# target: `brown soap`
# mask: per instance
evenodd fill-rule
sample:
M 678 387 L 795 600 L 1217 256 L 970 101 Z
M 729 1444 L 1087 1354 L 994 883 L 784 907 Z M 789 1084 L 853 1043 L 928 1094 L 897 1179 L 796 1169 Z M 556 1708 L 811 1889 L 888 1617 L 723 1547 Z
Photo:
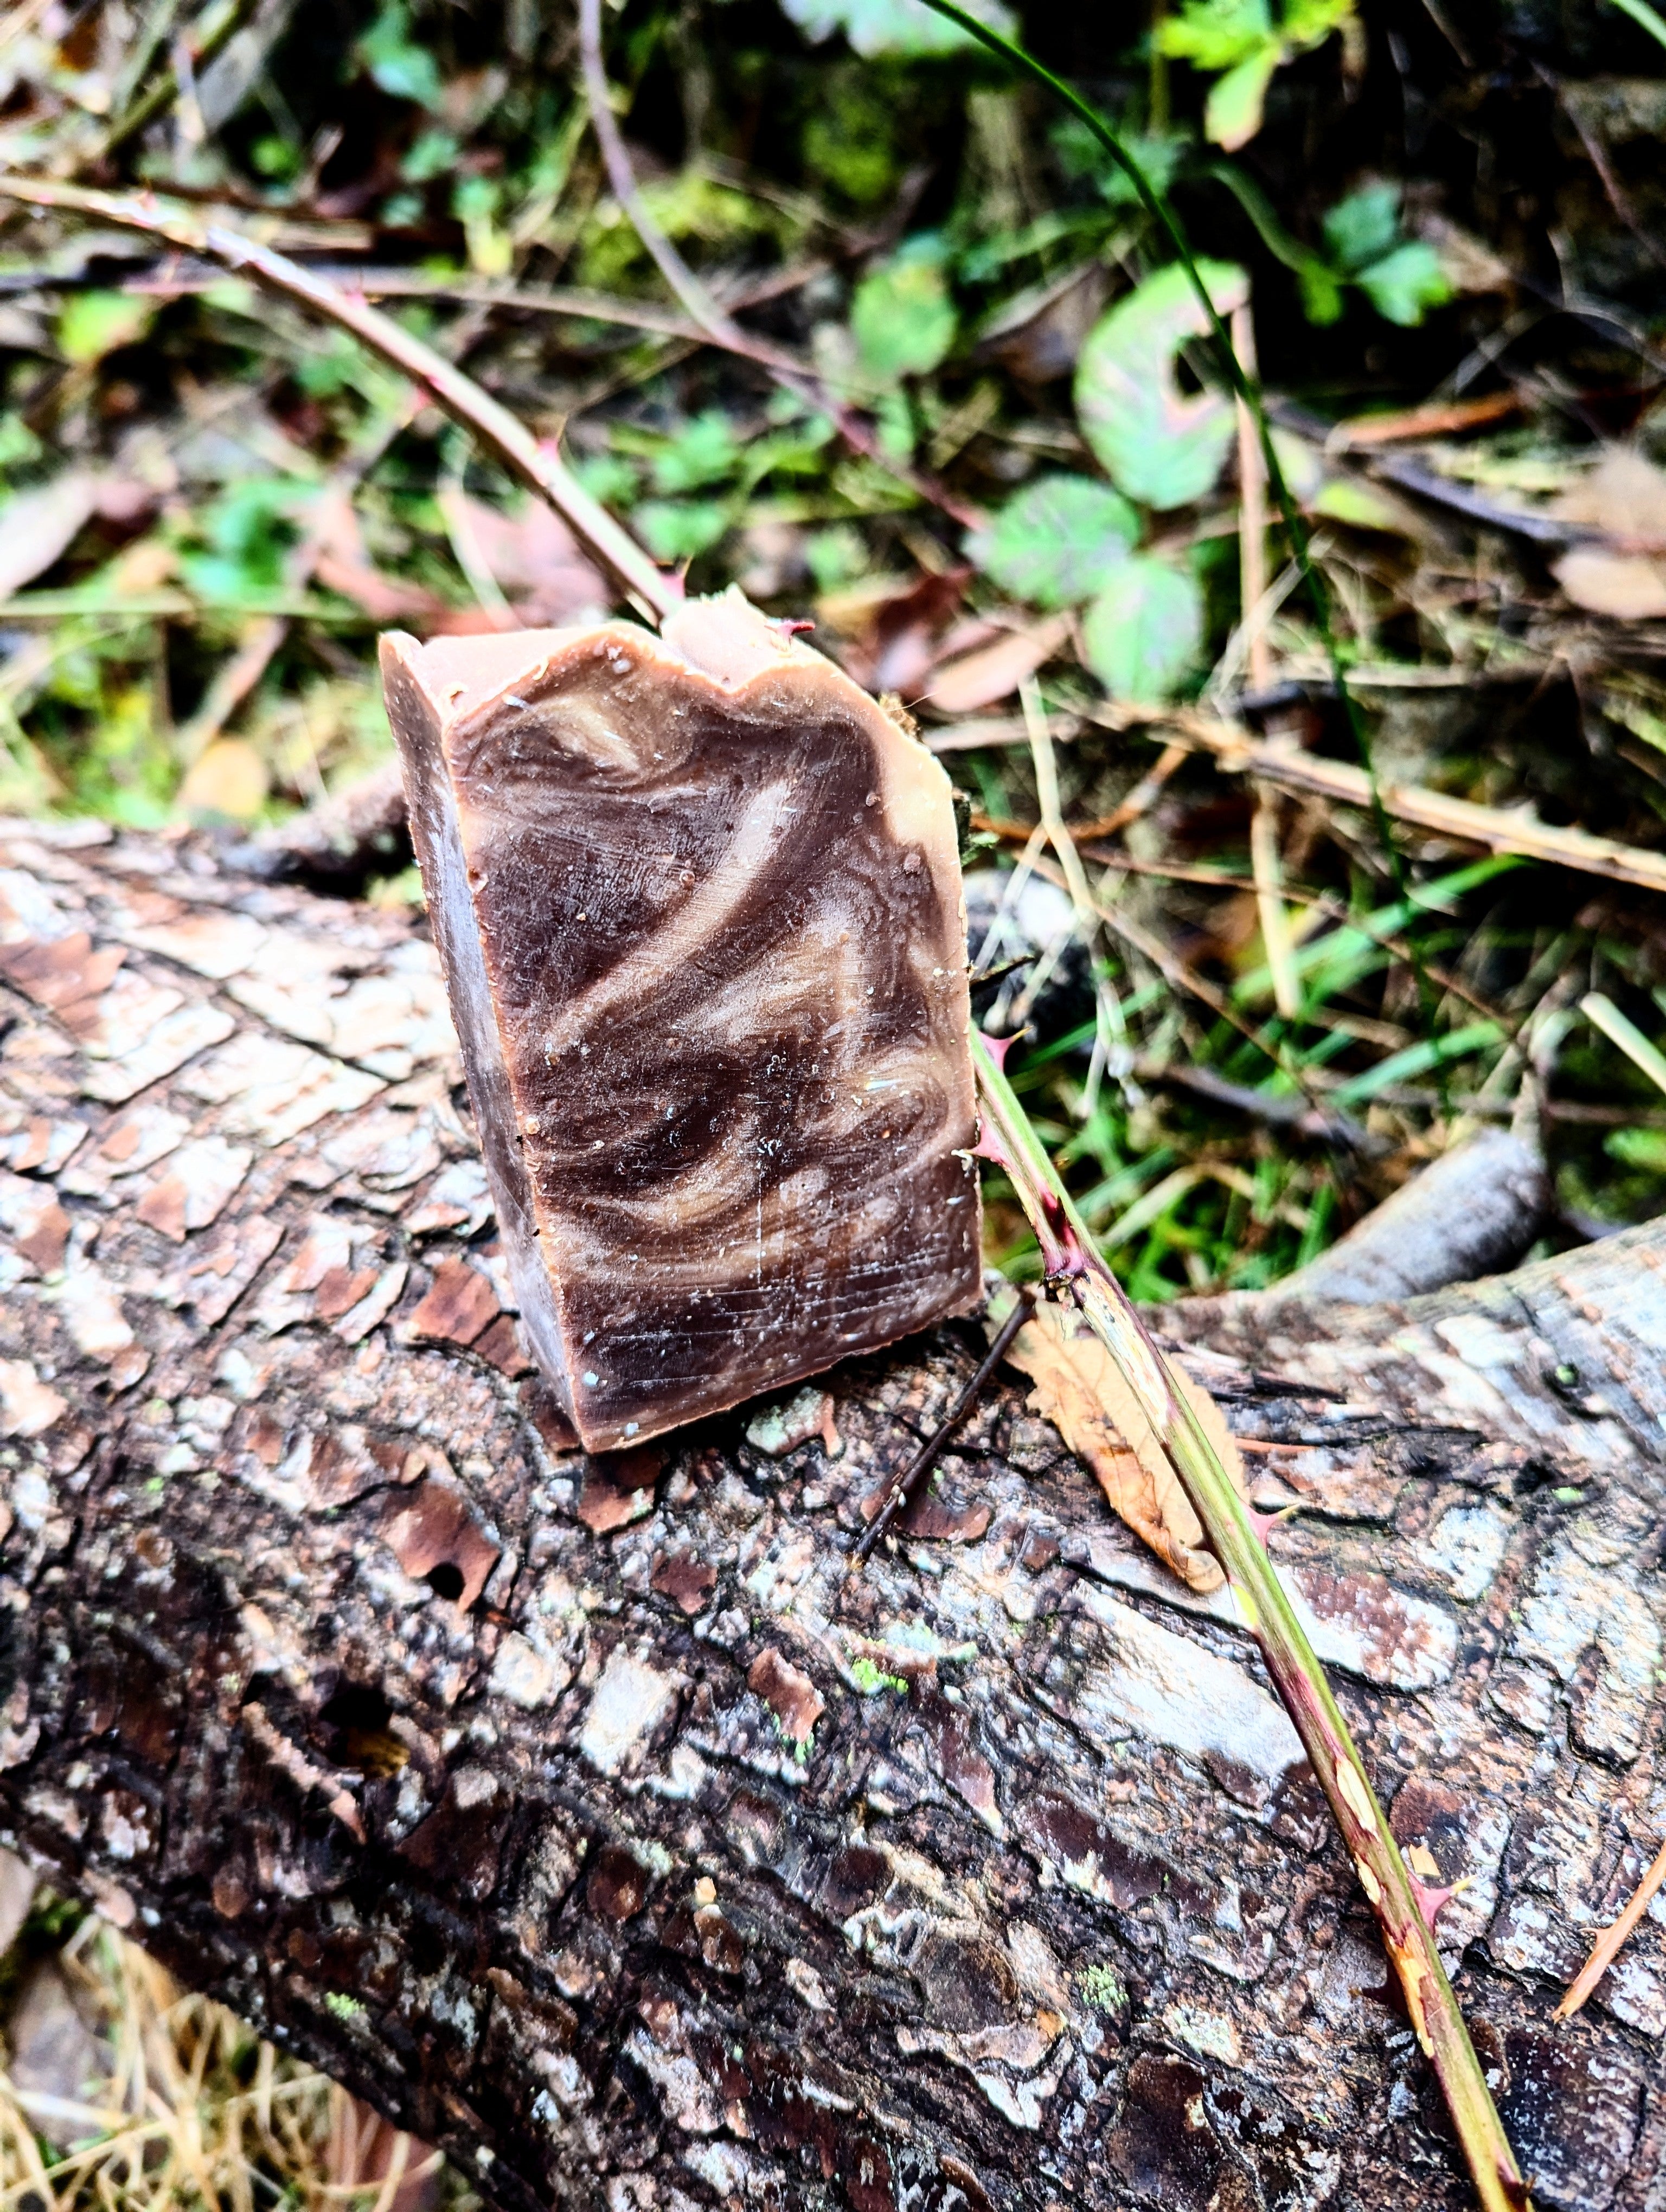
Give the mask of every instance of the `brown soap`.
M 635 1443 L 897 1340 L 980 1298 L 980 1223 L 964 910 L 949 782 L 933 757 L 834 665 L 733 594 L 681 608 L 657 635 L 630 623 L 431 641 L 391 635 L 381 647 L 386 704 L 404 760 L 412 828 L 506 1249 L 530 1345 L 587 1449 Z

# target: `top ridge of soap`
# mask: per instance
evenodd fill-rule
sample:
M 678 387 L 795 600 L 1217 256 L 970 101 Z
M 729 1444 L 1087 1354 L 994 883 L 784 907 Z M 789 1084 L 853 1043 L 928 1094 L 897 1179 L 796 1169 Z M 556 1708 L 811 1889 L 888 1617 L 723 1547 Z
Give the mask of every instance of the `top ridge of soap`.
M 587 1449 L 629 1445 L 879 1346 L 979 1299 L 979 1222 L 964 914 L 950 787 L 933 757 L 824 657 L 734 596 L 685 604 L 658 635 L 632 623 L 383 645 L 384 688 L 404 765 L 412 826 L 510 1268 L 531 1347 Z

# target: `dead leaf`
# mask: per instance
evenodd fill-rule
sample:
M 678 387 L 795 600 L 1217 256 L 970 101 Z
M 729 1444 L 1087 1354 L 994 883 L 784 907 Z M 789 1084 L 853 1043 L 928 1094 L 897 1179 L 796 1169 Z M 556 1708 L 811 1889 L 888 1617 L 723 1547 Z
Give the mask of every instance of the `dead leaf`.
M 542 501 L 527 500 L 512 514 L 459 490 L 453 495 L 488 570 L 511 602 L 517 619 L 529 627 L 562 624 L 605 611 L 611 594 L 596 569 L 583 556 L 568 526 Z M 453 625 L 442 620 L 439 629 L 448 631 Z
M 378 2207 L 378 2212 L 427 2212 L 439 2195 L 441 2154 L 418 2138 L 403 2132 L 346 2091 L 332 2085 L 331 2095 L 331 2127 L 325 2162 L 330 2183 L 340 2201 L 355 2196 L 361 2203 Z
M 1573 604 L 1590 611 L 1622 621 L 1650 620 L 1666 616 L 1666 563 L 1639 556 L 1619 553 L 1595 546 L 1577 546 L 1554 565 L 1554 574 Z
M 27 1917 L 37 1886 L 33 1872 L 21 1859 L 9 1850 L 0 1848 L 0 1959 L 9 1952 Z
M 971 571 L 961 566 L 943 572 L 921 575 L 908 586 L 867 606 L 860 629 L 842 657 L 848 673 L 871 693 L 894 691 L 906 697 L 917 696 L 925 685 L 940 637 L 958 613 Z
M 1056 1426 L 1071 1450 L 1092 1468 L 1115 1511 L 1193 1589 L 1203 1594 L 1219 1588 L 1225 1579 L 1218 1563 L 1205 1548 L 1202 1526 L 1174 1475 L 1151 1420 L 1100 1339 L 1074 1308 L 1043 1303 L 1020 1332 L 1007 1356 L 1035 1384 L 1028 1403 Z M 1245 1486 L 1241 1457 L 1217 1406 L 1182 1376 L 1188 1402 L 1241 1490 Z
M 1666 473 L 1633 446 L 1609 446 L 1596 465 L 1559 495 L 1551 509 L 1560 519 L 1595 526 L 1631 549 L 1642 541 L 1648 550 L 1666 544 Z
M 89 2024 L 62 1966 L 55 1957 L 42 1960 L 25 1979 L 8 2027 L 10 2084 L 21 2106 L 49 2141 L 62 2143 L 82 2130 L 81 2106 L 99 2096 L 112 2069 L 113 2054 L 106 2040 Z
M 1610 446 L 1595 467 L 1560 495 L 1552 509 L 1561 520 L 1600 528 L 1612 542 L 1608 545 L 1577 544 L 1554 566 L 1554 574 L 1569 598 L 1578 607 L 1623 622 L 1650 620 L 1666 616 L 1666 473 L 1633 447 Z
M 221 738 L 208 746 L 185 776 L 177 795 L 176 805 L 184 815 L 196 822 L 227 821 L 241 823 L 256 818 L 266 801 L 271 781 L 268 766 L 254 746 L 243 738 Z
M 1097 260 L 1080 264 L 1014 297 L 982 326 L 978 352 L 993 356 L 1020 380 L 1038 385 L 1068 373 L 1073 367 L 1083 341 L 1105 307 L 1110 287 L 1110 271 Z
M 976 711 L 1006 698 L 1062 647 L 1071 633 L 1068 616 L 1057 616 L 1004 635 L 979 650 L 939 665 L 932 672 L 926 696 L 933 708 L 955 717 Z
M 88 470 L 71 469 L 38 489 L 16 494 L 0 507 L 0 598 L 9 598 L 52 566 L 63 555 L 96 509 L 97 481 Z
M 428 588 L 405 580 L 389 576 L 376 568 L 366 545 L 357 514 L 345 491 L 327 492 L 313 509 L 310 534 L 314 550 L 313 574 L 325 587 L 354 601 L 374 622 L 385 623 L 407 618 L 431 619 L 445 613 L 444 604 Z

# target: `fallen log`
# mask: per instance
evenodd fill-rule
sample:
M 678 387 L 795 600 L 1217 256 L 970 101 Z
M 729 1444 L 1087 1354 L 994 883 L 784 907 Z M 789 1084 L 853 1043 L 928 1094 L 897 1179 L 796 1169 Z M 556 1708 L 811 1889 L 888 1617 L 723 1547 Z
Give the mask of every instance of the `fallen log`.
M 1098 1489 L 1009 1382 L 988 1395 L 866 1576 L 847 1573 L 867 1499 L 949 1405 L 982 1350 L 964 1322 L 633 1453 L 584 1457 L 531 1373 L 497 1252 L 433 951 L 415 921 L 223 872 L 199 844 L 9 825 L 0 862 L 0 1842 L 402 2124 L 443 2143 L 502 2206 L 1196 2207 L 1462 2205 L 1468 2190 L 1346 1856 L 1229 1602 L 1186 1591 L 1107 1517 Z M 1537 2202 L 1579 2212 L 1643 2212 L 1666 2191 L 1666 1956 L 1650 1918 L 1576 2021 L 1553 2027 L 1554 1999 L 1666 1834 L 1657 1748 L 1666 1241 L 1651 1226 L 1499 1279 L 1372 1308 L 1223 1300 L 1168 1317 L 1252 1453 L 1259 1504 L 1302 1509 L 1271 1536 L 1401 1836 L 1459 1889 L 1437 1924 Z

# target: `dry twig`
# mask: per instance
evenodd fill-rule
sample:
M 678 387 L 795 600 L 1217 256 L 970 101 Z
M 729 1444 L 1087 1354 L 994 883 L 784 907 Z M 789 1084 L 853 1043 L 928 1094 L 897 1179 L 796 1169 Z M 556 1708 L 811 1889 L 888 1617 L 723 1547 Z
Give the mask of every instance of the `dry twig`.
M 167 240 L 187 252 L 210 258 L 344 329 L 422 388 L 442 410 L 470 431 L 501 463 L 553 507 L 629 597 L 655 620 L 671 612 L 682 598 L 679 583 L 654 565 L 632 537 L 578 483 L 551 443 L 539 440 L 478 384 L 389 317 L 235 229 L 147 194 L 122 195 L 10 174 L 0 176 L 0 195 L 36 206 L 82 214 Z
M 1384 811 L 1393 817 L 1485 849 L 1532 859 L 1655 891 L 1666 891 L 1666 855 L 1575 828 L 1558 828 L 1525 815 L 1460 799 L 1421 786 L 1378 781 L 1377 796 Z M 1257 738 L 1250 729 L 1182 708 L 1133 708 L 1107 702 L 1083 710 L 1095 723 L 1114 729 L 1158 726 L 1183 744 L 1213 754 L 1225 771 L 1245 774 L 1296 790 L 1316 793 L 1346 805 L 1370 809 L 1372 802 L 1370 779 L 1362 769 Z

